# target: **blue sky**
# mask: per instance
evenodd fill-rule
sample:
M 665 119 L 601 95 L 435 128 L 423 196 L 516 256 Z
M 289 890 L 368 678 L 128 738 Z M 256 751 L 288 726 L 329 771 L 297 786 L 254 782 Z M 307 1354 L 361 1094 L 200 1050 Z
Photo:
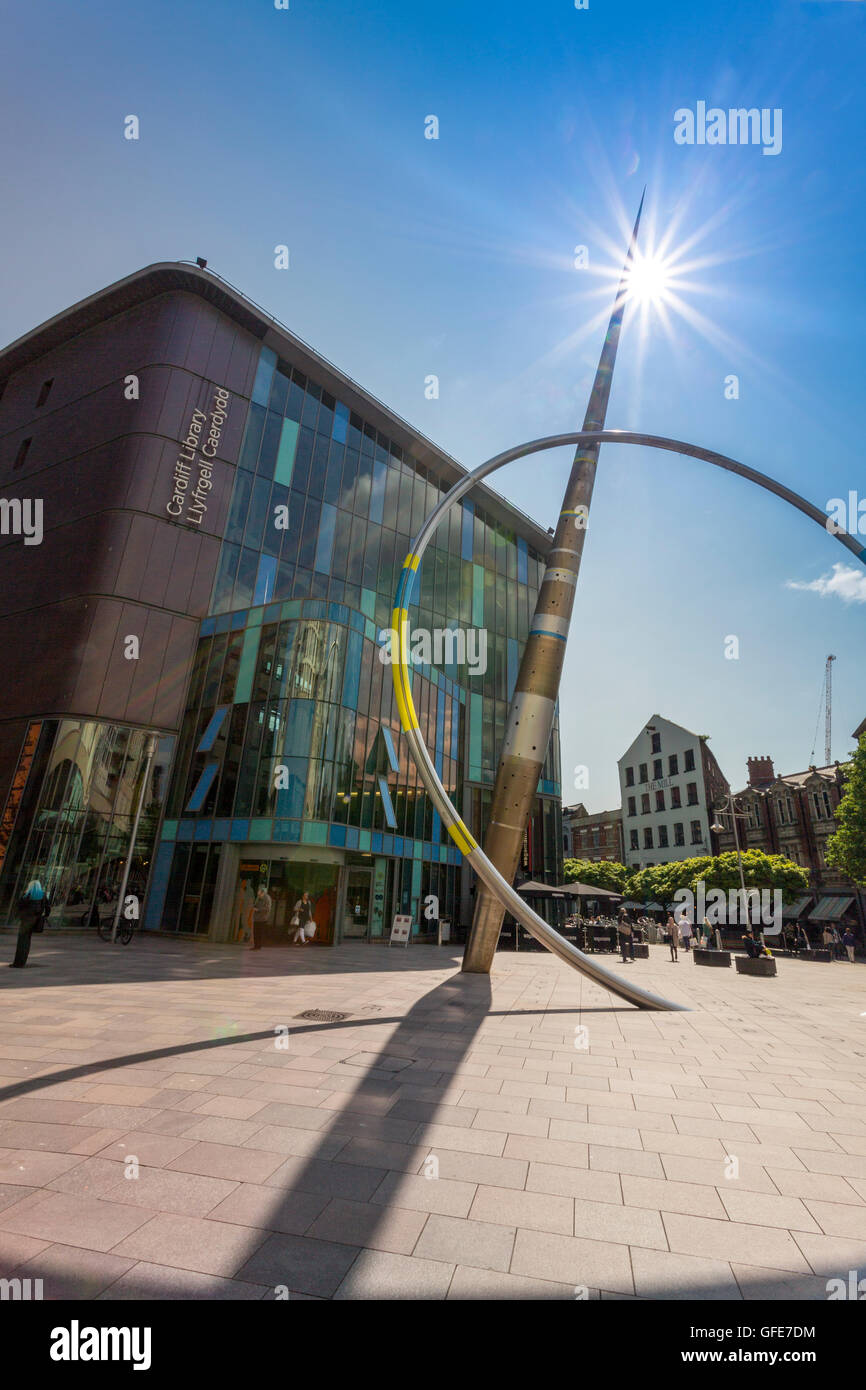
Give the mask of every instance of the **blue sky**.
M 265 0 L 58 4 L 5 4 L 2 73 L 4 244 L 0 337 L 5 343 L 79 298 L 151 261 L 207 256 L 210 265 L 469 467 L 521 440 L 580 426 L 630 223 L 646 182 L 645 251 L 669 236 L 684 312 L 643 322 L 628 309 L 607 424 L 683 438 L 725 452 L 783 480 L 821 506 L 854 488 L 863 499 L 864 169 L 866 6 L 859 0 L 734 0 L 709 7 L 690 0 L 594 0 L 581 12 L 569 0 L 435 5 L 294 1 L 286 13 Z M 740 786 L 748 754 L 772 754 L 780 772 L 800 771 L 811 759 L 825 655 L 835 652 L 834 755 L 844 757 L 866 708 L 866 573 L 832 577 L 845 552 L 809 521 L 741 480 L 671 454 L 611 447 L 602 452 L 562 689 L 563 796 L 598 809 L 619 802 L 615 762 L 653 711 L 707 735 L 725 773 Z M 776 157 L 755 146 L 679 146 L 673 140 L 675 110 L 717 106 L 782 109 L 783 145 Z M 499 473 L 499 489 L 545 526 L 554 523 L 570 463 L 566 450 Z M 589 792 L 572 791 L 572 767 L 589 766 Z M 290 246 L 291 270 L 275 270 L 273 247 Z M 139 115 L 141 140 L 123 140 L 126 115 Z M 425 400 L 424 377 L 440 377 L 440 399 Z M 424 140 L 424 118 L 438 116 L 440 139 Z M 725 400 L 725 376 L 739 376 L 739 400 Z M 588 246 L 589 267 L 574 269 L 574 246 Z M 739 660 L 724 659 L 727 636 L 739 637 Z

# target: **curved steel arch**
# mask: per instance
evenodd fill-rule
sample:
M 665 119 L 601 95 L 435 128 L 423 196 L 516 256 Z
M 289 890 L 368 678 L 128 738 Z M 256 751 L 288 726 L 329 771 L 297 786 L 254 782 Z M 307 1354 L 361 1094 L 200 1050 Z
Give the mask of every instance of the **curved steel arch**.
M 472 836 L 447 794 L 421 737 L 412 695 L 408 656 L 409 638 L 409 606 L 412 585 L 425 549 L 443 517 L 477 482 L 506 464 L 533 453 L 568 445 L 612 443 L 643 445 L 697 458 L 740 475 L 787 501 L 827 531 L 827 514 L 781 483 L 722 454 L 677 440 L 634 432 L 605 430 L 570 432 L 531 441 L 492 457 L 459 481 L 428 516 L 414 540 L 404 564 L 394 603 L 392 627 L 396 635 L 396 651 L 391 653 L 391 669 L 397 703 L 404 732 L 423 783 L 453 840 L 479 877 L 505 908 L 543 945 L 574 968 L 608 990 L 643 1009 L 678 1010 L 685 1008 L 630 983 L 577 949 L 536 914 L 499 873 Z M 866 565 L 866 548 L 845 530 L 835 529 L 828 532 Z

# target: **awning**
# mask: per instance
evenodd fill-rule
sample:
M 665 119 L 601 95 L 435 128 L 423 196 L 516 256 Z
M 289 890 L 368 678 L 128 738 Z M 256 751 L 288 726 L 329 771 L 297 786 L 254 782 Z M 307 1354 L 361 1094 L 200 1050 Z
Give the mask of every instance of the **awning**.
M 783 906 L 782 914 L 783 918 L 790 919 L 797 919 L 804 915 L 807 907 L 812 901 L 812 895 L 808 894 L 800 897 L 791 903 Z
M 836 896 L 824 896 L 819 901 L 817 905 L 810 914 L 809 920 L 828 921 L 838 921 L 854 901 L 853 896 L 842 897 Z
M 558 885 L 558 891 L 577 896 L 592 898 L 614 898 L 619 900 L 622 895 L 593 885 L 589 885 L 573 879 L 567 883 Z
M 555 896 L 560 897 L 564 896 L 563 891 L 555 886 L 546 884 L 539 881 L 530 880 L 516 886 L 516 891 L 520 893 Z

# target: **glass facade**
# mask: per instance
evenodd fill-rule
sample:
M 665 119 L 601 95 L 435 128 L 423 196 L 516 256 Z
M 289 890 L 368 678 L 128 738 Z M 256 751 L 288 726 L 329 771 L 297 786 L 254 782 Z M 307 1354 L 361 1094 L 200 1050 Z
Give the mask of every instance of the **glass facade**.
M 265 886 L 270 904 L 268 921 L 256 920 L 265 944 L 290 941 L 295 904 L 305 891 L 311 896 L 316 944 L 388 938 L 393 913 L 410 913 L 415 936 L 435 936 L 437 916 L 467 927 L 472 916 L 471 877 L 419 780 L 401 729 L 386 653 L 394 595 L 411 539 L 451 485 L 424 441 L 405 449 L 274 352 L 256 344 L 255 381 L 244 418 L 237 392 L 237 467 L 225 462 L 227 512 L 209 605 L 205 596 L 216 558 L 212 555 L 181 660 L 155 664 L 128 722 L 62 716 L 25 721 L 13 784 L 0 825 L 0 921 L 14 922 L 18 899 L 30 878 L 39 878 L 53 898 L 51 928 L 89 927 L 114 914 L 129 854 L 128 892 L 141 901 L 144 927 L 227 942 L 251 939 L 254 895 Z M 483 841 L 497 759 L 520 658 L 545 566 L 543 554 L 501 519 L 508 512 L 482 491 L 453 508 L 428 549 L 416 578 L 410 614 L 413 633 L 427 633 L 430 649 L 413 654 L 413 694 L 421 728 L 443 783 L 477 839 Z M 524 869 L 559 881 L 562 845 L 558 729 L 552 738 L 524 851 Z M 193 592 L 198 553 L 174 560 L 188 533 L 176 526 L 155 532 L 184 600 Z M 135 725 L 156 719 L 156 699 L 167 680 L 176 693 L 167 726 L 177 729 L 183 689 L 187 690 L 178 734 Z M 103 684 L 102 647 L 83 706 Z M 184 377 L 173 391 L 189 412 L 188 383 Z M 147 590 L 150 611 L 160 613 L 161 592 Z M 130 564 L 149 551 L 142 541 Z
M 28 775 L 17 811 L 15 828 L 5 848 L 0 903 L 1 918 L 14 917 L 17 902 L 29 880 L 38 878 L 52 897 L 52 928 L 95 925 L 95 914 L 113 919 L 138 807 L 141 811 L 126 891 L 142 902 L 145 894 L 175 740 L 170 737 L 157 738 L 145 731 L 90 720 L 54 719 L 31 724 L 22 756 L 29 759 Z
M 286 863 L 304 863 L 304 846 L 335 851 L 348 872 L 340 885 L 312 883 L 323 866 L 310 854 L 308 891 L 327 898 L 316 940 L 387 936 L 392 911 L 410 912 L 418 935 L 424 928 L 424 901 L 435 895 L 440 916 L 460 920 L 460 856 L 422 787 L 401 732 L 389 669 L 380 658 L 402 564 L 414 533 L 451 485 L 267 348 L 261 352 L 209 614 L 202 624 L 147 910 L 146 926 L 199 934 L 213 931 L 212 912 L 225 846 L 257 846 L 258 871 L 248 870 L 241 898 L 263 882 L 274 900 L 273 927 L 285 910 L 272 890 Z M 422 730 L 445 786 L 476 835 L 483 835 L 496 763 L 517 670 L 546 561 L 530 545 L 467 498 L 443 522 L 421 565 L 410 610 L 412 628 L 442 633 L 439 665 L 418 661 L 414 669 L 414 698 Z M 554 871 L 562 851 L 558 731 L 552 740 L 526 849 L 528 863 Z M 467 664 L 457 642 L 445 638 L 448 629 L 486 633 L 486 659 Z M 233 905 L 230 938 L 237 940 L 244 913 Z M 288 861 L 275 852 L 290 845 Z

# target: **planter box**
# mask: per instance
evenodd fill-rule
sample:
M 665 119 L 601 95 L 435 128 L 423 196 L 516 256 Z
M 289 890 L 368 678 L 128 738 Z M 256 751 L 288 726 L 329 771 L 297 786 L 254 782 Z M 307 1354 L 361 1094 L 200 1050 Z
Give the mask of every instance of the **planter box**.
M 826 948 L 814 948 L 802 953 L 809 960 L 825 962 L 831 962 L 833 958 L 830 949 Z
M 637 959 L 649 959 L 649 948 L 647 943 L 634 943 L 634 957 Z
M 736 957 L 736 969 L 738 974 L 743 974 L 767 977 L 775 977 L 777 973 L 776 960 L 769 957 L 750 958 L 746 957 Z
M 695 964 L 703 966 L 730 968 L 731 952 L 723 950 L 721 951 L 713 949 L 695 948 L 693 953 Z

